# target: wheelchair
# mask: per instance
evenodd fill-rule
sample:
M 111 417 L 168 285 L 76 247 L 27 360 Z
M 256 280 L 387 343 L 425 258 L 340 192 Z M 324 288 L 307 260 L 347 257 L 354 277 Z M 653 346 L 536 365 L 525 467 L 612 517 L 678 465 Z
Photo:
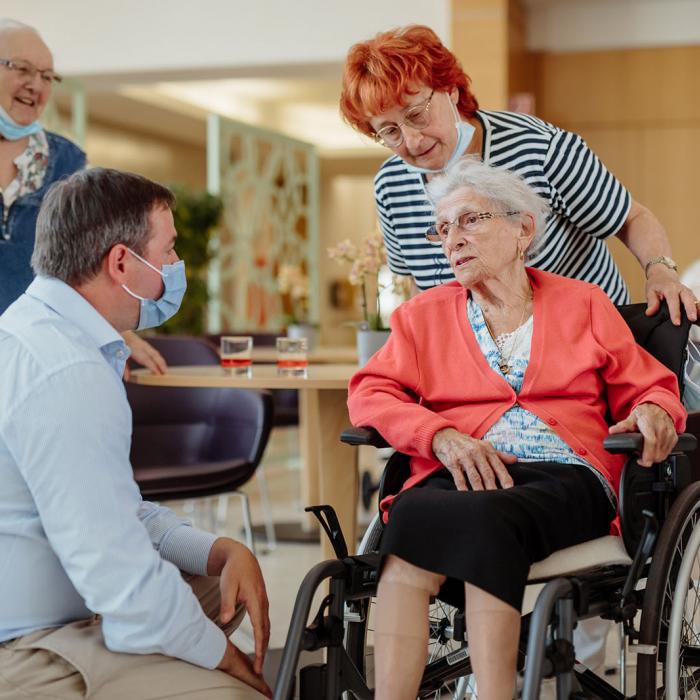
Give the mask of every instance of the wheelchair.
M 625 651 L 636 654 L 636 699 L 641 700 L 700 698 L 700 526 L 700 460 L 687 456 L 696 448 L 700 427 L 700 413 L 690 415 L 688 428 L 667 460 L 648 469 L 639 466 L 634 455 L 641 451 L 642 437 L 638 434 L 608 435 L 604 446 L 609 452 L 629 454 L 620 483 L 619 506 L 622 536 L 608 536 L 559 551 L 531 567 L 523 607 L 518 664 L 522 685 L 519 698 L 537 700 L 543 678 L 554 678 L 557 699 L 592 698 L 619 700 L 626 697 Z M 383 527 L 379 513 L 373 518 L 355 555 L 350 555 L 335 513 L 330 506 L 314 506 L 306 509 L 315 514 L 333 545 L 337 558 L 319 563 L 309 571 L 300 586 L 273 696 L 274 700 L 335 700 L 339 698 L 362 700 L 373 698 L 372 622 L 379 564 L 378 549 Z M 474 692 L 464 612 L 435 600 L 429 612 L 429 651 L 417 697 L 462 700 Z M 596 617 L 618 622 L 625 634 L 621 655 L 621 689 L 617 689 L 576 661 L 572 632 L 578 621 Z M 667 314 L 652 327 L 637 314 L 643 304 L 620 309 L 640 343 L 681 377 L 689 323 L 678 329 L 669 323 Z M 379 486 L 380 499 L 399 491 L 409 474 L 408 457 L 395 452 L 388 461 Z M 340 439 L 351 445 L 387 446 L 381 436 L 372 429 L 354 428 L 345 431 Z M 296 670 L 301 652 L 325 649 L 325 662 L 304 665 L 296 682 Z M 309 624 L 314 593 L 328 581 L 328 592 Z

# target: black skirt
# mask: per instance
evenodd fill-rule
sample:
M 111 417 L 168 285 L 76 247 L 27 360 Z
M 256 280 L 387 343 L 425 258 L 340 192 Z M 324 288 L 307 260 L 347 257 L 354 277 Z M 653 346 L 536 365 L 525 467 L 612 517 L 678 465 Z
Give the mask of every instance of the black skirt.
M 543 462 L 521 463 L 507 466 L 515 484 L 512 488 L 483 491 L 457 491 L 449 471 L 444 469 L 398 496 L 392 504 L 380 545 L 383 563 L 385 555 L 393 554 L 419 567 L 448 577 L 438 594 L 440 598 L 460 608 L 464 603 L 464 581 L 473 584 L 520 610 L 530 565 L 558 550 L 609 534 L 615 511 L 599 479 L 590 469 L 583 466 Z

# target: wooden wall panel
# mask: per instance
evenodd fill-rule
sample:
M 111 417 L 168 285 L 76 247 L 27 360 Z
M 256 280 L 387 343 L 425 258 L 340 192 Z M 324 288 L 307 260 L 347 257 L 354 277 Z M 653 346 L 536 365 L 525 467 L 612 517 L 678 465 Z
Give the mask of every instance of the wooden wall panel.
M 472 79 L 472 89 L 478 100 L 481 107 L 485 109 L 506 109 L 508 95 L 508 0 L 452 0 L 452 18 L 451 49 L 460 61 L 465 71 Z
M 697 205 L 700 198 L 700 93 L 697 89 L 697 76 L 700 72 L 700 46 L 563 54 L 542 54 L 537 57 L 537 113 L 541 118 L 581 134 L 605 163 L 625 184 L 636 199 L 647 206 L 655 213 L 667 230 L 675 257 L 682 269 L 700 256 L 700 234 L 696 231 Z M 643 299 L 643 276 L 635 259 L 616 241 L 611 247 L 636 300 Z

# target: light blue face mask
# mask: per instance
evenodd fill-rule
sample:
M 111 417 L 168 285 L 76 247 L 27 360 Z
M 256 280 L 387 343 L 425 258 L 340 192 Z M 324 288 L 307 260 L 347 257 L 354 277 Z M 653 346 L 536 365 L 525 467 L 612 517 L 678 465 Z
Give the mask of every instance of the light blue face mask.
M 131 254 L 162 277 L 164 284 L 164 291 L 160 298 L 154 300 L 142 297 L 131 291 L 125 284 L 121 287 L 129 294 L 141 302 L 140 306 L 139 321 L 136 330 L 141 330 L 156 327 L 164 323 L 176 314 L 179 309 L 187 287 L 184 261 L 181 260 L 173 264 L 164 264 L 161 271 L 130 249 L 128 249 Z
M 458 161 L 466 152 L 475 132 L 475 127 L 468 122 L 462 120 L 448 93 L 444 93 L 447 98 L 455 119 L 454 123 L 457 133 L 457 141 L 454 149 L 446 164 L 441 168 L 436 169 L 424 168 L 406 163 L 407 169 L 413 172 L 427 174 L 440 173 L 448 169 Z
M 42 129 L 41 124 L 37 121 L 32 122 L 30 125 L 23 126 L 14 121 L 4 109 L 0 106 L 0 133 L 7 141 L 16 141 L 38 132 Z

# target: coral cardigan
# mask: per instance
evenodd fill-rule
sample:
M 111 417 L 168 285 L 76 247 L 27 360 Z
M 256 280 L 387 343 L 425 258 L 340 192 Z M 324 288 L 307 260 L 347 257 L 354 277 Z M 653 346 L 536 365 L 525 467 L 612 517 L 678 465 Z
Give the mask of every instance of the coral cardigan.
M 476 340 L 467 317 L 468 290 L 455 281 L 426 291 L 400 306 L 391 317 L 392 334 L 386 344 L 350 381 L 348 407 L 353 425 L 374 427 L 394 448 L 411 456 L 411 475 L 401 490 L 414 486 L 442 466 L 431 449 L 434 433 L 451 427 L 478 439 L 516 402 L 539 417 L 574 450 L 604 475 L 617 493 L 624 457 L 605 452 L 603 444 L 610 422 L 622 421 L 639 403 L 655 403 L 670 415 L 678 432 L 684 431 L 686 413 L 681 403 L 676 376 L 637 344 L 625 321 L 598 286 L 527 267 L 533 293 L 533 330 L 531 354 L 520 394 L 516 395 L 505 379 L 490 368 Z M 393 497 L 387 497 L 381 504 L 385 519 Z

